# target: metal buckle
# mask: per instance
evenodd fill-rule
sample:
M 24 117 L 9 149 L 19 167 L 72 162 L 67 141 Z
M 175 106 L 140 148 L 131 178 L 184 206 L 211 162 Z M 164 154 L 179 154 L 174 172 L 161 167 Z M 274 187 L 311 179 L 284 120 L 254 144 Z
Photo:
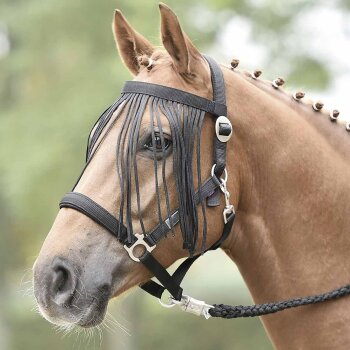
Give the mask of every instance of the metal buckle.
M 217 138 L 222 142 L 228 142 L 232 135 L 232 125 L 229 119 L 225 116 L 221 116 L 216 119 L 215 129 Z M 231 131 L 229 135 L 224 135 L 220 134 L 220 123 L 229 125 L 231 129 Z
M 180 310 L 187 312 L 192 313 L 198 316 L 203 316 L 207 319 L 208 319 L 212 316 L 209 314 L 209 309 L 215 307 L 213 306 L 205 303 L 204 301 L 198 300 L 189 296 L 185 295 L 183 295 L 180 301 L 175 300 L 174 298 L 170 296 L 169 298 L 169 302 L 170 303 L 166 304 L 160 300 L 159 300 L 161 305 L 166 308 L 171 308 L 177 305 L 182 309 Z
M 140 259 L 134 255 L 133 251 L 135 247 L 140 245 L 144 247 L 145 248 L 147 252 L 152 252 L 156 245 L 152 246 L 148 245 L 144 240 L 144 236 L 141 234 L 137 234 L 136 232 L 135 236 L 137 239 L 135 243 L 131 246 L 129 247 L 126 245 L 124 245 L 124 247 L 128 253 L 131 259 L 137 262 L 140 262 Z
M 178 211 L 175 211 L 173 214 L 164 221 L 166 225 L 167 225 L 169 229 L 172 229 L 171 222 L 173 223 L 173 227 L 176 222 L 176 219 L 175 221 L 177 214 L 178 216 Z

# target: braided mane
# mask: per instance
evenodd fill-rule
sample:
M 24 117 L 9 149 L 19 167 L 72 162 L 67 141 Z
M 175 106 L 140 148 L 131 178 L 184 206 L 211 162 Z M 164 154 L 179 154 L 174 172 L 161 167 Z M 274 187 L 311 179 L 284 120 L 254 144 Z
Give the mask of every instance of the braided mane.
M 239 62 L 238 60 L 232 60 L 230 67 L 222 66 L 240 75 L 247 81 L 262 90 L 269 95 L 282 102 L 305 118 L 305 120 L 317 130 L 332 147 L 346 159 L 349 159 L 350 127 L 350 121 L 340 120 L 338 119 L 339 112 L 336 110 L 330 111 L 325 108 L 322 102 L 304 98 L 305 93 L 300 91 L 293 94 L 283 88 L 284 82 L 284 78 L 278 78 L 273 81 L 260 79 L 261 71 L 257 70 L 252 73 L 248 71 L 236 69 Z

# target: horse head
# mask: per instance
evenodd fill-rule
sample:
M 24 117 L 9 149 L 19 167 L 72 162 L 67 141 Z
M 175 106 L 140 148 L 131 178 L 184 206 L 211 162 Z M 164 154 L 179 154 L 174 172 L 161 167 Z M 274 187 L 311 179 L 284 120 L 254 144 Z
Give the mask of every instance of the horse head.
M 211 174 L 214 132 L 214 122 L 212 118 L 204 118 L 206 112 L 151 96 L 139 94 L 122 94 L 120 98 L 103 114 L 90 134 L 86 167 L 73 189 L 92 199 L 119 219 L 128 232 L 147 233 L 171 215 L 176 207 L 180 207 L 180 225 L 173 226 L 166 238 L 161 240 L 152 253 L 162 266 L 167 267 L 180 258 L 199 253 L 219 239 L 223 225 L 215 222 L 214 217 L 221 216 L 221 207 L 206 208 L 204 197 L 197 206 L 194 199 L 198 187 Z M 75 324 L 85 327 L 94 326 L 103 320 L 109 299 L 147 281 L 153 274 L 141 264 L 132 260 L 123 246 L 104 228 L 88 217 L 70 208 L 61 208 L 36 261 L 34 272 L 35 294 L 42 315 L 55 324 Z M 161 37 L 165 50 L 156 49 L 150 42 L 132 28 L 120 11 L 115 12 L 113 31 L 120 55 L 137 82 L 150 83 L 185 91 L 206 99 L 212 99 L 211 73 L 208 62 L 196 48 L 181 28 L 176 16 L 166 5 L 160 5 L 161 21 Z M 142 246 L 135 248 L 135 254 L 142 254 Z

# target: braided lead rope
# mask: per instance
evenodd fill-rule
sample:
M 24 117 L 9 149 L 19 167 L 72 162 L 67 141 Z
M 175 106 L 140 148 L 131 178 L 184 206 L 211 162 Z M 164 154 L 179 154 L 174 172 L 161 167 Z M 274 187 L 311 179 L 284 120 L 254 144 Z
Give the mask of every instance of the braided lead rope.
M 284 301 L 269 303 L 246 306 L 239 305 L 237 306 L 232 306 L 221 304 L 214 304 L 212 308 L 209 309 L 210 316 L 215 317 L 219 317 L 229 319 L 233 318 L 262 316 L 263 315 L 275 313 L 287 309 L 323 302 L 333 300 L 350 294 L 350 285 L 345 285 L 345 286 L 323 294 L 292 299 Z

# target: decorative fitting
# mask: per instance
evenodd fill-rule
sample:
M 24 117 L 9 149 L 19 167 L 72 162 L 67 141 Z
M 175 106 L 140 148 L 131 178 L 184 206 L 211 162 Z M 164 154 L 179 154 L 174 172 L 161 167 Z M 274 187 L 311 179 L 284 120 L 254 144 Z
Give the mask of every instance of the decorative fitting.
M 293 96 L 294 100 L 299 101 L 305 97 L 305 93 L 300 91 L 299 91 L 293 94 Z
M 259 78 L 261 76 L 262 72 L 261 70 L 255 70 L 252 75 L 252 78 L 255 79 Z
M 228 142 L 232 135 L 232 131 L 233 131 L 231 122 L 228 118 L 224 116 L 221 116 L 216 119 L 215 129 L 218 140 L 222 142 Z
M 349 121 L 346 125 L 346 129 L 349 133 L 350 131 L 350 123 Z
M 234 69 L 238 67 L 240 61 L 237 59 L 232 59 L 231 64 L 231 69 Z
M 324 103 L 323 103 L 319 101 L 316 102 L 312 105 L 314 106 L 312 106 L 315 111 L 319 111 L 324 107 Z
M 149 252 L 150 253 L 156 246 L 157 245 L 151 246 L 147 243 L 144 241 L 144 237 L 142 234 L 138 234 L 136 233 L 135 235 L 136 239 L 137 239 L 135 243 L 134 243 L 129 247 L 126 245 L 124 245 L 124 247 L 128 253 L 131 259 L 135 261 L 136 262 L 140 262 L 140 258 L 134 255 L 134 250 L 137 246 L 141 246 L 144 247 L 145 251 Z
M 152 59 L 146 55 L 142 55 L 142 56 L 138 58 L 139 65 L 144 66 L 148 69 L 146 70 L 151 70 L 153 66 L 154 62 L 153 59 Z
M 337 120 L 339 116 L 340 112 L 337 110 L 332 110 L 330 113 L 330 118 L 332 122 L 333 120 L 333 122 Z
M 280 77 L 279 77 L 272 82 L 272 86 L 277 89 L 285 84 L 285 82 L 284 78 Z

